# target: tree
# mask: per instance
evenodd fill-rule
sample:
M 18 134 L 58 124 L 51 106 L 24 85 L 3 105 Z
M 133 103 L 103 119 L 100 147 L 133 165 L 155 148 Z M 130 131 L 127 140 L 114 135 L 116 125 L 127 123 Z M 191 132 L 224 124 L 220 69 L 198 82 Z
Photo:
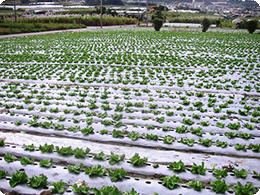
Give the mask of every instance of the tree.
M 256 20 L 251 20 L 246 22 L 246 27 L 249 33 L 251 34 L 257 29 L 258 25 L 258 21 Z
M 216 20 L 216 27 L 220 27 L 221 25 L 221 21 L 220 20 Z
M 156 11 L 155 14 L 152 15 L 152 19 L 154 27 L 156 31 L 160 31 L 161 28 L 163 24 L 164 18 L 164 17 L 161 11 Z
M 152 16 L 152 20 L 155 20 L 153 19 L 158 18 L 164 20 L 165 19 L 162 12 L 160 11 L 156 11 Z
M 210 19 L 205 18 L 203 19 L 201 25 L 202 23 L 202 32 L 206 32 L 211 24 L 212 23 L 208 20 Z
M 159 18 L 155 18 L 153 21 L 154 27 L 156 31 L 160 31 L 161 28 L 163 24 L 163 20 Z

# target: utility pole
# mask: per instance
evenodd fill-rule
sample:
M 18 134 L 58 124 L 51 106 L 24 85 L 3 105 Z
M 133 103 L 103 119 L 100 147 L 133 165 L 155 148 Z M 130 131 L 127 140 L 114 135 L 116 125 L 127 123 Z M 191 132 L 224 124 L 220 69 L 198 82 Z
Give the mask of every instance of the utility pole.
M 138 27 L 140 23 L 140 4 L 139 0 L 138 1 L 138 25 L 137 23 Z
M 148 0 L 146 0 L 146 25 L 148 28 Z
M 100 28 L 102 28 L 102 15 L 103 13 L 102 2 L 103 4 L 102 0 L 100 0 Z
M 16 0 L 14 0 L 14 10 L 15 22 L 17 22 L 17 18 L 16 7 Z
M 165 8 L 166 4 L 164 0 L 164 21 L 162 22 L 166 22 L 166 12 Z
M 178 0 L 176 2 L 176 19 L 178 16 Z

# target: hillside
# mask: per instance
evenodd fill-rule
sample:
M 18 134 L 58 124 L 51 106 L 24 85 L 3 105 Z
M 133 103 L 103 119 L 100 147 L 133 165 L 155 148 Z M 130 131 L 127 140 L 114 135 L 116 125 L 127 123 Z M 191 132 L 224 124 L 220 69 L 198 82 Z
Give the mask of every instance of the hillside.
M 196 2 L 205 2 L 206 5 L 210 5 L 213 2 L 222 1 L 226 1 L 232 4 L 233 5 L 235 5 L 243 7 L 257 7 L 259 6 L 257 2 L 252 0 L 247 0 L 243 1 L 239 0 L 196 0 Z M 164 2 L 163 0 L 149 0 L 149 2 L 155 2 L 159 4 L 163 4 Z M 178 1 L 176 0 L 168 0 L 164 1 L 168 4 L 175 3 Z M 178 0 L 179 4 L 181 2 L 190 2 L 193 0 Z M 131 0 L 134 1 L 138 2 L 138 0 Z M 146 1 L 144 0 L 143 0 L 144 2 Z M 142 2 L 141 0 L 139 1 Z

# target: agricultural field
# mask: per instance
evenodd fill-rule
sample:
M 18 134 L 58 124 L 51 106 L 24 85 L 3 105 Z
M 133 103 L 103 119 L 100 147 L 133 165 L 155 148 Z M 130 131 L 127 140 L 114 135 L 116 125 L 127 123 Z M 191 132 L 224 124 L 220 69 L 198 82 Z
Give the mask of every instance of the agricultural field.
M 260 38 L 258 34 L 202 32 L 175 32 L 169 31 L 155 32 L 151 30 L 128 28 L 125 30 L 102 30 L 87 32 L 64 33 L 2 39 L 0 41 L 0 165 L 0 191 L 9 192 L 13 190 L 21 194 L 52 194 L 139 195 L 196 195 L 227 194 L 241 195 L 256 194 L 260 185 Z

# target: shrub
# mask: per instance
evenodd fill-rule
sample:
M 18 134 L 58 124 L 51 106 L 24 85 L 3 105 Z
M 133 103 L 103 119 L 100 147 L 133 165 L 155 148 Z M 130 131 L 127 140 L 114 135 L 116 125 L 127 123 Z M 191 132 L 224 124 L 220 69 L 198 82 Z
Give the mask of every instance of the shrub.
M 251 20 L 247 22 L 246 23 L 246 27 L 248 31 L 250 34 L 255 33 L 253 32 L 257 29 L 258 23 L 258 21 L 256 20 Z
M 156 31 L 160 31 L 161 28 L 163 24 L 163 20 L 159 18 L 156 18 L 153 20 L 154 28 Z
M 206 32 L 211 24 L 212 23 L 208 20 L 210 19 L 205 18 L 203 19 L 201 25 L 202 23 L 202 32 Z
M 220 27 L 221 25 L 221 21 L 220 20 L 216 20 L 216 27 Z

